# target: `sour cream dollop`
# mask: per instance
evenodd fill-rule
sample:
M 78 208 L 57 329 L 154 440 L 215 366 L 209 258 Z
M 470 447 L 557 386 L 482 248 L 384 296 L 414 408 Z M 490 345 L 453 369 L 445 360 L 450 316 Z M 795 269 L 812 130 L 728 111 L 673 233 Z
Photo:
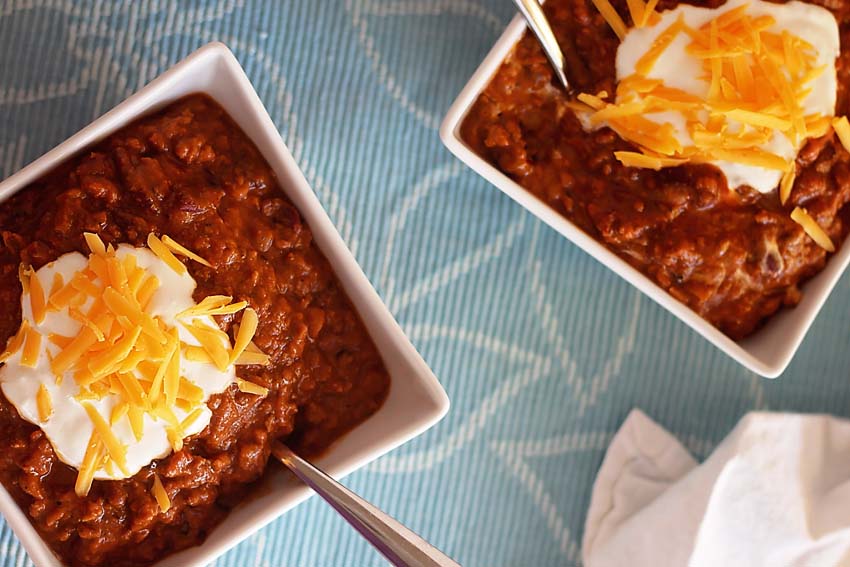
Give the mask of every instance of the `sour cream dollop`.
M 723 14 L 746 4 L 746 12 L 750 17 L 771 16 L 776 22 L 765 31 L 779 34 L 786 31 L 806 41 L 815 48 L 818 67 L 825 66 L 824 71 L 807 86 L 812 90 L 801 102 L 805 114 L 834 115 L 837 89 L 835 61 L 841 51 L 837 21 L 829 11 L 821 7 L 798 1 L 779 4 L 757 0 L 729 0 L 725 5 L 715 9 L 683 5 L 662 13 L 655 23 L 642 28 L 631 28 L 619 46 L 616 57 L 616 72 L 618 81 L 635 74 L 637 61 L 652 48 L 659 35 L 681 17 L 687 26 L 696 29 Z M 686 48 L 692 40 L 686 33 L 680 33 L 658 58 L 647 77 L 660 80 L 666 85 L 705 99 L 709 91 L 710 83 L 701 60 L 688 53 Z M 709 162 L 718 167 L 725 175 L 730 189 L 746 184 L 763 193 L 774 191 L 782 177 L 782 172 L 776 169 L 718 160 Z M 645 114 L 644 118 L 659 124 L 669 123 L 674 127 L 676 139 L 685 147 L 695 144 L 686 127 L 684 114 L 671 110 Z M 759 148 L 792 161 L 806 140 L 793 141 L 778 131 Z
M 68 310 L 48 311 L 42 323 L 35 323 L 29 293 L 23 293 L 21 301 L 23 319 L 41 335 L 37 364 L 32 368 L 21 364 L 22 349 L 13 354 L 0 369 L 0 385 L 4 394 L 24 419 L 42 428 L 60 460 L 77 469 L 81 467 L 94 426 L 78 397 L 80 388 L 74 378 L 74 369 L 67 370 L 58 385 L 49 361 L 63 349 L 49 340 L 51 334 L 73 337 L 80 332 L 82 324 L 70 316 Z M 115 254 L 119 260 L 133 255 L 137 266 L 159 279 L 160 285 L 151 298 L 146 310 L 149 315 L 161 318 L 166 325 L 178 329 L 180 340 L 187 345 L 200 346 L 199 342 L 177 319 L 177 314 L 195 305 L 193 298 L 196 282 L 187 272 L 178 274 L 149 249 L 120 245 Z M 164 457 L 173 450 L 167 435 L 167 423 L 146 413 L 142 438 L 137 440 L 126 416 L 111 425 L 111 430 L 126 448 L 126 475 L 117 467 L 100 467 L 94 474 L 95 479 L 119 479 L 131 476 L 156 459 Z M 197 362 L 181 357 L 180 375 L 204 391 L 200 415 L 184 429 L 184 438 L 201 432 L 210 421 L 211 413 L 205 402 L 212 395 L 223 391 L 236 379 L 233 365 L 222 371 L 209 362 Z M 86 268 L 88 258 L 75 252 L 66 254 L 36 271 L 31 277 L 37 277 L 42 288 L 49 290 L 56 274 L 61 274 L 65 282 L 69 282 L 74 274 Z M 107 419 L 121 399 L 112 393 L 100 399 L 85 400 Z M 52 402 L 52 415 L 45 421 L 41 421 L 37 403 L 37 394 L 41 386 L 46 387 Z M 178 406 L 171 409 L 179 420 L 184 420 L 189 414 Z M 197 317 L 210 325 L 217 325 L 210 316 Z M 84 312 L 95 300 L 90 299 L 78 308 Z

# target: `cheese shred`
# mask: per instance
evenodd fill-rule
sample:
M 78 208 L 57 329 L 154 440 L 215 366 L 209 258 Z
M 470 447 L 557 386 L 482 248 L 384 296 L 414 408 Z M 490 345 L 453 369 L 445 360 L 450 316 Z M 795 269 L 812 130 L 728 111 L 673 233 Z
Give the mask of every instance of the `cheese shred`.
M 610 3 L 609 0 L 591 0 L 596 8 L 621 41 L 625 37 L 627 30 L 626 26 L 622 19 Z
M 29 281 L 30 285 L 30 303 L 34 321 L 38 325 L 44 321 L 46 315 L 47 309 L 46 299 L 44 289 L 38 276 L 34 273 L 32 273 Z
M 162 513 L 166 513 L 171 507 L 171 502 L 165 489 L 158 475 L 155 472 L 153 476 L 154 477 L 152 489 L 152 493 Z
M 635 24 L 639 27 L 645 27 L 647 24 L 652 23 L 659 17 L 655 10 L 659 0 L 649 0 L 646 4 L 645 8 L 643 9 L 642 18 L 639 24 Z
M 842 116 L 839 118 L 835 118 L 832 122 L 832 126 L 842 145 L 850 153 L 850 124 L 846 116 Z
M 635 63 L 635 68 L 638 74 L 642 76 L 647 76 L 658 59 L 677 37 L 684 27 L 684 21 L 682 15 L 680 18 L 659 34 L 648 51 Z
M 101 256 L 106 256 L 106 247 L 101 239 L 97 234 L 86 232 L 84 235 L 85 240 L 92 254 L 95 254 Z
M 243 312 L 242 320 L 238 331 L 233 349 L 230 355 L 230 364 L 233 364 L 245 350 L 255 334 L 258 327 L 258 317 L 256 311 L 249 308 Z
M 782 205 L 785 205 L 792 191 L 795 179 L 796 172 L 795 168 L 792 168 L 784 173 L 780 183 L 780 201 Z
M 28 327 L 26 330 L 24 344 L 20 364 L 26 367 L 35 368 L 37 364 L 41 343 L 42 336 L 34 327 Z
M 234 362 L 235 365 L 267 365 L 271 363 L 270 358 L 267 354 L 248 351 L 246 351 L 241 353 L 238 358 Z
M 24 319 L 20 328 L 16 334 L 7 342 L 6 350 L 0 355 L 0 363 L 4 362 L 19 351 L 23 345 L 27 333 L 29 328 L 28 320 Z
M 268 389 L 255 383 L 241 379 L 237 379 L 237 386 L 240 391 L 244 393 L 254 394 L 260 396 L 264 396 L 268 395 L 269 391 Z
M 39 415 L 39 419 L 43 422 L 47 421 L 53 415 L 53 408 L 50 393 L 45 385 L 41 384 L 36 395 L 36 402 Z
M 169 249 L 176 253 L 189 258 L 207 267 L 213 267 L 208 261 L 184 247 L 167 235 L 164 235 L 161 240 Z
M 663 168 L 684 164 L 688 161 L 685 159 L 661 158 L 637 152 L 619 151 L 613 153 L 616 159 L 626 166 L 659 170 Z
M 816 244 L 828 252 L 834 252 L 836 248 L 827 234 L 808 213 L 805 208 L 795 207 L 791 214 L 791 218 L 802 227 L 806 234 L 814 240 Z
M 636 27 L 640 26 L 644 19 L 644 13 L 646 6 L 642 0 L 627 0 L 627 5 L 632 21 Z
M 108 423 L 97 411 L 90 403 L 83 403 L 82 405 L 89 417 L 100 440 L 103 444 L 111 458 L 126 475 L 126 455 L 127 449 L 117 438 Z
M 165 246 L 157 236 L 152 233 L 150 233 L 147 239 L 148 248 L 177 273 L 181 275 L 185 274 L 187 271 L 186 266 L 176 258 L 169 248 Z
M 91 436 L 82 462 L 79 470 L 75 485 L 75 491 L 78 497 L 82 497 L 86 496 L 90 489 L 94 476 L 102 461 L 106 451 L 95 430 Z

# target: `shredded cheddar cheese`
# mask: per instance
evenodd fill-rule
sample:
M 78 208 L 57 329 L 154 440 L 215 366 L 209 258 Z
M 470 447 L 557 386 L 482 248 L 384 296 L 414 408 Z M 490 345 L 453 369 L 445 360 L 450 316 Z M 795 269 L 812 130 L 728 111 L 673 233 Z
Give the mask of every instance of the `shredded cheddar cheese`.
M 791 218 L 800 225 L 807 234 L 822 248 L 828 252 L 834 252 L 836 248 L 827 234 L 808 213 L 805 208 L 795 207 L 791 214 Z
M 845 115 L 839 118 L 835 118 L 832 122 L 832 126 L 842 145 L 850 153 L 850 123 Z
M 238 388 L 241 392 L 258 395 L 259 396 L 264 396 L 268 395 L 268 389 L 255 383 L 241 379 L 237 379 L 237 384 Z
M 152 489 L 152 493 L 162 513 L 167 513 L 171 506 L 171 503 L 159 476 L 155 472 Z
M 673 41 L 684 28 L 684 20 L 680 15 L 680 18 L 663 31 L 653 43 L 650 49 L 640 58 L 636 64 L 636 69 L 639 76 L 644 76 L 648 75 L 657 60 L 666 49 L 670 46 Z
M 643 0 L 627 0 L 627 5 L 631 18 L 633 22 L 636 26 L 644 20 L 644 11 L 646 7 Z
M 127 415 L 130 407 L 130 403 L 123 401 L 114 406 L 112 413 L 110 417 L 110 426 L 114 426 L 119 421 Z
M 144 411 L 142 407 L 130 405 L 128 408 L 127 416 L 131 426 L 131 428 L 137 441 L 142 439 L 144 427 Z
M 613 153 L 620 162 L 627 166 L 659 170 L 663 168 L 682 164 L 688 161 L 685 159 L 663 158 L 636 152 L 618 151 Z
M 34 368 L 37 363 L 41 340 L 41 334 L 33 327 L 26 328 L 24 344 L 21 359 L 21 365 L 27 367 Z
M 180 423 L 180 427 L 185 430 L 191 427 L 194 423 L 202 414 L 203 410 L 200 408 L 196 408 Z
M 113 461 L 123 470 L 126 466 L 126 447 L 119 442 L 108 423 L 97 411 L 90 403 L 83 403 L 82 405 L 88 415 L 94 426 L 94 430 L 97 434 L 99 439 L 103 444 L 112 461 Z
M 64 280 L 61 274 L 57 272 L 54 276 L 48 296 L 49 297 L 56 293 L 60 289 L 64 286 Z
M 626 33 L 627 29 L 625 24 L 622 19 L 608 0 L 592 0 L 594 5 L 618 37 L 618 38 L 622 40 Z
M 105 246 L 103 242 L 98 235 L 91 233 L 84 233 L 84 238 L 87 245 L 93 254 L 101 256 L 106 256 L 107 251 Z
M 760 149 L 777 131 L 797 143 L 809 137 L 825 135 L 832 125 L 846 147 L 850 148 L 850 126 L 845 118 L 830 122 L 827 116 L 803 115 L 802 102 L 810 91 L 808 85 L 824 71 L 824 66 L 816 66 L 817 55 L 812 44 L 786 31 L 779 33 L 767 31 L 776 22 L 772 16 L 752 17 L 746 11 L 749 5 L 743 5 L 721 14 L 695 29 L 686 24 L 681 16 L 658 35 L 652 45 L 635 63 L 635 74 L 621 79 L 617 88 L 617 103 L 610 103 L 586 92 L 576 98 L 592 111 L 573 104 L 573 110 L 586 114 L 591 124 L 605 123 L 626 140 L 636 145 L 640 152 L 616 152 L 614 156 L 626 166 L 655 169 L 691 162 L 726 161 L 786 172 L 780 197 L 787 199 L 793 179 L 793 161 Z M 648 77 L 658 59 L 682 33 L 690 39 L 685 52 L 701 61 L 709 88 L 705 99 L 665 86 L 662 81 Z M 672 110 L 682 112 L 694 145 L 684 147 L 676 137 L 674 129 L 643 118 L 647 114 Z M 637 28 L 647 24 L 658 2 L 629 1 L 628 7 Z M 622 38 L 621 19 L 606 0 L 595 0 L 594 5 Z
M 212 265 L 206 260 L 179 244 L 166 234 L 161 240 L 171 251 L 184 256 L 208 267 L 212 267 Z
M 75 485 L 75 492 L 78 496 L 82 497 L 87 495 L 89 491 L 96 472 L 104 458 L 105 454 L 105 448 L 96 431 L 91 435 L 84 458 L 79 470 Z
M 791 193 L 795 179 L 796 173 L 795 167 L 790 169 L 790 170 L 784 173 L 780 183 L 780 201 L 782 205 L 785 205 Z
M 654 9 L 658 5 L 658 0 L 649 0 L 647 3 L 642 0 L 626 0 L 630 16 L 635 27 L 640 28 L 655 22 L 658 16 Z M 622 40 L 628 30 L 623 20 L 608 0 L 592 0 L 594 5 L 605 20 L 618 37 Z
M 186 273 L 187 270 L 184 264 L 177 259 L 168 247 L 164 245 L 160 239 L 152 233 L 148 236 L 147 243 L 149 248 L 162 260 L 177 273 L 180 274 Z
M 0 356 L 0 363 L 5 362 L 9 358 L 20 350 L 24 343 L 25 338 L 29 328 L 29 324 L 27 320 L 23 320 L 22 324 L 19 330 L 8 342 L 5 351 Z
M 43 322 L 46 315 L 46 300 L 44 290 L 39 278 L 31 270 L 30 277 L 30 302 L 34 320 L 37 325 Z
M 205 390 L 181 374 L 181 359 L 213 363 L 221 372 L 236 364 L 269 364 L 269 358 L 251 342 L 259 323 L 257 313 L 243 301 L 233 302 L 230 296 L 210 296 L 176 316 L 177 324 L 188 330 L 199 344 L 188 344 L 181 339 L 177 326 L 147 312 L 147 305 L 160 287 L 158 279 L 139 266 L 132 254 L 121 258 L 95 234 L 87 233 L 83 236 L 90 251 L 87 265 L 66 281 L 57 273 L 47 293 L 30 267 L 21 265 L 19 275 L 24 294 L 28 294 L 35 325 L 23 318 L 20 329 L 8 342 L 0 357 L 0 364 L 20 352 L 20 365 L 36 367 L 43 338 L 57 351 L 49 358 L 49 367 L 58 385 L 66 373 L 70 373 L 79 389 L 76 398 L 85 410 L 93 429 L 78 475 L 74 491 L 81 496 L 87 494 L 98 470 L 119 470 L 127 476 L 127 446 L 120 441 L 113 429 L 122 422 L 128 424 L 136 440 L 143 439 L 146 418 L 162 422 L 173 451 L 180 451 L 187 430 L 205 413 Z M 186 267 L 174 253 L 212 268 L 210 263 L 165 235 L 161 239 L 151 233 L 147 240 L 150 250 L 170 268 L 179 274 L 187 272 Z M 49 333 L 43 337 L 38 327 L 48 311 L 62 311 L 81 325 L 74 337 Z M 55 411 L 49 391 L 43 383 L 37 391 L 36 402 L 40 420 L 45 423 Z M 240 326 L 234 326 L 233 345 L 230 337 L 216 325 L 210 324 L 213 316 L 237 314 L 243 313 Z M 238 380 L 236 385 L 243 391 L 265 397 L 269 390 L 254 383 Z M 94 404 L 106 396 L 114 396 L 118 399 L 107 414 L 102 414 Z M 168 500 L 157 478 L 153 490 L 162 509 L 167 509 Z M 173 412 L 180 407 L 182 420 Z
M 743 4 L 705 21 L 698 29 L 685 23 L 684 14 L 658 33 L 649 48 L 636 59 L 633 75 L 619 78 L 615 103 L 597 95 L 581 93 L 568 105 L 573 111 L 584 116 L 590 125 L 607 125 L 622 138 L 636 146 L 637 151 L 616 151 L 613 156 L 625 166 L 656 170 L 688 163 L 725 162 L 783 172 L 778 184 L 779 201 L 784 206 L 789 203 L 796 178 L 795 158 L 766 151 L 775 136 L 783 135 L 798 149 L 806 139 L 824 137 L 832 129 L 845 149 L 850 153 L 850 123 L 847 118 L 804 113 L 804 103 L 813 90 L 813 82 L 825 72 L 829 65 L 818 65 L 818 52 L 812 44 L 787 29 L 775 31 L 776 19 L 771 15 L 752 16 L 748 12 L 749 4 Z M 673 88 L 650 76 L 659 58 L 684 34 L 687 41 L 685 52 L 700 62 L 708 88 L 703 98 Z M 818 245 L 831 252 L 834 246 L 824 230 L 801 207 L 795 207 L 791 216 Z M 635 28 L 657 23 L 656 0 L 627 0 L 626 5 Z M 627 31 L 621 17 L 607 0 L 592 0 L 597 9 L 621 40 Z M 646 115 L 671 111 L 681 114 L 691 144 L 684 144 L 670 123 L 660 123 L 648 120 Z
M 47 421 L 51 416 L 53 412 L 52 401 L 49 392 L 44 384 L 41 384 L 36 395 L 36 400 L 39 417 L 42 422 Z
M 231 353 L 229 362 L 232 364 L 242 355 L 256 332 L 258 325 L 258 317 L 256 312 L 252 309 L 248 308 L 243 313 L 242 320 L 238 330 L 234 347 Z
M 639 22 L 635 22 L 636 27 L 644 27 L 650 23 L 654 23 L 654 20 L 658 18 L 658 14 L 654 11 L 658 3 L 658 0 L 649 0 L 644 7 L 642 11 L 642 16 Z
M 229 360 L 229 355 L 226 349 L 222 346 L 221 338 L 225 334 L 219 329 L 196 321 L 189 324 L 184 324 L 185 328 L 200 342 L 202 347 L 218 369 L 222 370 L 228 366 Z
M 260 352 L 252 352 L 247 350 L 241 354 L 234 362 L 235 365 L 265 365 L 269 364 L 270 360 L 268 355 Z

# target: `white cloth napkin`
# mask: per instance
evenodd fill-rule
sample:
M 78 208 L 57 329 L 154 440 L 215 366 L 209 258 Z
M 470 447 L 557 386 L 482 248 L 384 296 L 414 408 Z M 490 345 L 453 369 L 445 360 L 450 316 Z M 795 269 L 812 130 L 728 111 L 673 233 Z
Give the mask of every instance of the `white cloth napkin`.
M 595 481 L 583 539 L 583 557 L 586 567 L 662 567 L 666 566 L 721 567 L 809 567 L 850 565 L 850 421 L 829 416 L 770 413 L 753 413 L 746 415 L 706 461 L 699 465 L 678 440 L 638 410 L 632 411 L 613 439 Z

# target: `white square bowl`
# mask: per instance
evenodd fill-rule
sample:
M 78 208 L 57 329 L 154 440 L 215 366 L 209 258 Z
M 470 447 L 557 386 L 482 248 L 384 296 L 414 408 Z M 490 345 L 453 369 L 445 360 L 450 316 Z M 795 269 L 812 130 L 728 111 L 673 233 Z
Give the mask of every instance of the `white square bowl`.
M 765 377 L 773 378 L 779 376 L 790 362 L 817 314 L 850 261 L 850 246 L 843 246 L 827 263 L 826 268 L 802 287 L 803 298 L 794 309 L 781 309 L 757 332 L 741 341 L 734 341 L 599 242 L 474 152 L 460 137 L 460 127 L 469 110 L 490 81 L 526 30 L 525 21 L 518 15 L 513 20 L 453 103 L 442 123 L 440 133 L 442 141 L 451 152 L 475 171 L 532 213 L 677 317 L 728 355 L 749 369 Z
M 334 477 L 344 476 L 428 429 L 446 414 L 449 404 L 446 394 L 422 358 L 416 351 L 368 281 L 305 179 L 235 57 L 224 44 L 212 43 L 200 49 L 75 135 L 0 184 L 0 202 L 58 165 L 138 118 L 157 110 L 186 95 L 200 92 L 208 94 L 222 106 L 255 144 L 276 173 L 281 186 L 310 226 L 315 240 L 333 268 L 375 343 L 390 375 L 391 383 L 388 398 L 380 410 L 333 445 L 316 463 Z M 312 491 L 295 482 L 278 467 L 266 477 L 258 494 L 235 508 L 201 545 L 163 559 L 156 566 L 198 566 L 208 563 L 308 497 Z M 61 567 L 61 563 L 50 550 L 6 490 L 0 485 L 0 510 L 37 567 Z

